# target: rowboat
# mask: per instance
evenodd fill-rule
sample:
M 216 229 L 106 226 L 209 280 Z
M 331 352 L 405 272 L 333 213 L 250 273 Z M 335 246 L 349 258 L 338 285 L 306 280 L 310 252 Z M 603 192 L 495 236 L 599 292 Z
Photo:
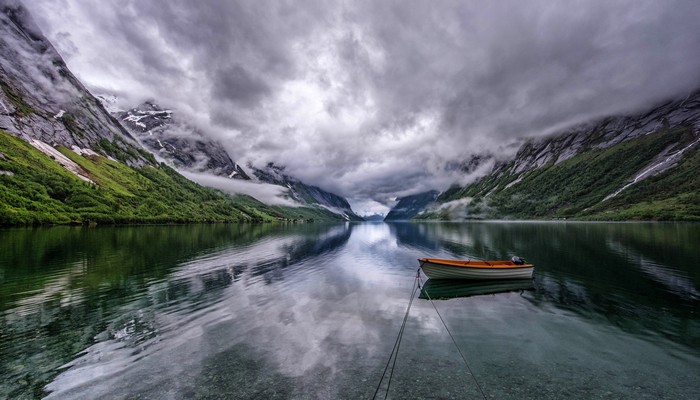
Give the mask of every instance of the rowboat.
M 428 279 L 423 286 L 420 293 L 419 298 L 424 299 L 436 300 L 483 295 L 488 295 L 500 293 L 530 290 L 534 290 L 534 282 L 530 279 L 485 280 L 475 281 L 470 281 L 462 279 Z
M 534 265 L 524 263 L 519 257 L 513 257 L 513 260 L 505 261 L 458 260 L 427 258 L 422 258 L 418 259 L 421 268 L 425 275 L 432 279 L 464 279 L 479 280 L 502 279 L 531 279 L 534 271 Z

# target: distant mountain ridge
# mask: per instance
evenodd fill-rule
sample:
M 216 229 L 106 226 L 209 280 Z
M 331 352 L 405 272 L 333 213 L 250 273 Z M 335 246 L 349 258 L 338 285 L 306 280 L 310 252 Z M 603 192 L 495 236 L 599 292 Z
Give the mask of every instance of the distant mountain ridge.
M 289 189 L 290 196 L 299 203 L 310 205 L 318 205 L 335 214 L 341 215 L 345 219 L 351 221 L 363 221 L 364 219 L 355 213 L 346 199 L 333 193 L 325 191 L 316 186 L 308 185 L 297 179 L 284 173 L 285 168 L 278 166 L 273 163 L 268 163 L 264 169 L 256 168 L 249 166 L 252 170 L 255 177 L 260 181 L 285 187 Z
M 403 197 L 398 199 L 398 203 L 391 209 L 384 219 L 386 221 L 397 221 L 408 220 L 416 216 L 423 211 L 429 206 L 435 202 L 439 194 L 437 191 L 429 191 L 420 193 Z
M 604 118 L 596 122 L 576 126 L 548 137 L 526 141 L 511 160 L 497 162 L 487 175 L 466 186 L 455 186 L 440 194 L 435 203 L 426 205 L 415 218 L 424 219 L 457 220 L 488 218 L 518 218 L 635 219 L 670 219 L 693 220 L 700 219 L 700 186 L 696 172 L 700 166 L 698 147 L 700 140 L 700 90 L 688 96 L 664 103 L 639 114 Z M 473 162 L 464 163 L 474 169 Z
M 174 119 L 172 110 L 161 109 L 153 102 L 146 102 L 127 111 L 114 112 L 114 116 L 147 148 L 160 157 L 168 161 L 175 167 L 195 172 L 203 172 L 235 179 L 250 180 L 250 178 L 240 166 L 232 160 L 227 152 L 220 143 L 205 137 L 203 133 L 183 122 L 179 122 Z
M 208 137 L 202 132 L 184 122 L 178 122 L 174 111 L 162 109 L 150 101 L 128 110 L 114 112 L 114 116 L 118 118 L 141 143 L 156 154 L 171 163 L 173 167 L 189 171 L 244 180 L 252 180 L 241 166 L 232 160 L 221 143 Z M 256 168 L 251 165 L 246 167 L 258 181 L 283 187 L 288 190 L 289 198 L 302 205 L 313 207 L 320 207 L 326 212 L 337 215 L 340 219 L 359 221 L 364 220 L 354 212 L 345 198 L 326 191 L 316 186 L 309 185 L 296 178 L 284 173 L 284 168 L 271 163 L 263 168 Z

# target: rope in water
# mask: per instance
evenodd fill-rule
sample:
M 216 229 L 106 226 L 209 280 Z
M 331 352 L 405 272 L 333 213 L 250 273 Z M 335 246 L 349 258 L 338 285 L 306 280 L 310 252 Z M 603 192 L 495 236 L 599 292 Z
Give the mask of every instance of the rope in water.
M 429 294 L 426 289 L 424 292 L 431 304 L 435 310 L 439 318 L 446 330 L 453 343 L 457 349 L 469 373 L 477 387 L 483 398 L 486 400 L 487 398 L 482 388 L 473 372 L 470 367 L 465 357 L 457 343 L 448 327 Z M 420 289 L 423 285 L 423 283 L 419 274 L 417 278 L 419 282 L 418 285 Z
M 387 398 L 396 364 L 398 353 L 411 307 L 416 294 L 424 285 L 420 275 L 420 267 L 417 272 L 408 306 L 398 335 L 391 353 L 390 354 L 381 377 L 374 393 L 372 399 L 376 399 L 382 383 L 383 382 L 390 364 L 391 364 L 391 371 L 387 380 L 387 386 L 384 395 L 384 399 Z M 483 399 L 487 400 L 486 395 L 469 365 L 464 354 L 461 350 L 443 318 L 426 289 L 425 293 L 429 301 L 435 310 L 440 320 L 461 357 L 467 369 Z
M 390 354 L 383 372 L 373 396 L 372 399 L 376 398 L 390 364 L 392 364 L 392 369 L 387 381 L 387 387 L 384 395 L 384 399 L 387 398 L 396 363 L 397 358 L 400 345 L 410 310 L 411 307 L 416 294 L 420 286 L 418 282 L 420 278 L 420 273 L 418 272 L 414 281 L 411 296 L 401 327 L 393 348 Z M 391 362 L 393 356 L 393 365 Z

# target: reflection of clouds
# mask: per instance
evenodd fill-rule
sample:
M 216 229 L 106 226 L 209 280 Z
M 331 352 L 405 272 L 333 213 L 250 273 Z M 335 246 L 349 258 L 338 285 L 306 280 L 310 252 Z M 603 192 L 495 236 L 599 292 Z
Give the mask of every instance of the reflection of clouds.
M 313 370 L 328 368 L 332 373 L 339 372 L 349 360 L 341 359 L 345 353 L 338 347 L 349 346 L 355 348 L 361 345 L 361 352 L 366 355 L 377 353 L 384 342 L 379 338 L 387 319 L 392 319 L 403 312 L 407 303 L 409 286 L 404 297 L 402 289 L 398 291 L 399 296 L 393 297 L 394 290 L 388 292 L 382 288 L 395 286 L 398 280 L 412 284 L 412 274 L 409 269 L 404 279 L 385 273 L 399 257 L 391 257 L 400 251 L 388 227 L 383 224 L 360 224 L 355 226 L 348 242 L 327 264 L 307 281 L 294 283 L 295 288 L 304 287 L 304 295 L 299 297 L 297 291 L 275 292 L 279 296 L 269 309 L 259 310 L 258 314 L 263 321 L 276 321 L 272 324 L 268 322 L 263 334 L 254 339 L 262 349 L 274 343 L 275 351 L 268 353 L 283 374 L 290 376 L 304 376 Z M 367 315 L 373 310 L 378 308 L 378 314 Z M 285 323 L 291 319 L 295 323 Z M 284 315 L 284 320 L 278 317 Z
M 150 308 L 140 312 L 150 316 L 148 323 L 141 322 L 133 312 L 126 312 L 109 327 L 115 332 L 90 348 L 48 386 L 52 398 L 74 398 L 119 393 L 146 391 L 157 382 L 143 380 L 143 376 L 160 376 L 159 380 L 191 376 L 220 353 L 242 346 L 252 349 L 277 374 L 305 381 L 311 379 L 325 381 L 328 388 L 337 387 L 335 379 L 347 379 L 347 366 L 368 363 L 374 367 L 383 361 L 407 305 L 417 266 L 416 256 L 399 247 L 389 227 L 383 224 L 358 224 L 331 228 L 317 236 L 307 237 L 296 234 L 267 238 L 241 249 L 221 251 L 184 264 L 173 276 L 173 282 L 159 282 L 157 290 L 149 290 Z M 338 237 L 347 237 L 334 251 L 298 258 L 293 255 L 296 247 L 308 248 L 308 242 L 318 238 L 327 243 L 337 243 Z M 266 274 L 280 273 L 283 278 L 267 282 L 255 277 L 255 267 L 288 257 L 298 261 Z M 419 330 L 433 332 L 441 329 L 431 312 L 416 307 L 410 317 Z M 231 264 L 245 266 L 234 279 Z M 163 299 L 163 292 L 180 293 L 180 298 Z M 328 250 L 322 244 L 314 243 L 315 249 Z M 187 386 L 186 379 L 178 384 Z
M 643 258 L 640 261 L 640 269 L 654 280 L 665 285 L 674 293 L 691 300 L 696 300 L 700 299 L 700 293 L 696 288 L 692 281 L 688 277 L 676 270 L 663 265 L 658 264 Z
M 187 398 L 206 381 L 208 389 L 223 397 L 230 393 L 243 399 L 242 393 L 255 394 L 260 387 L 289 394 L 289 398 L 360 398 L 370 395 L 400 328 L 418 265 L 415 259 L 427 252 L 413 231 L 405 231 L 415 246 L 402 245 L 392 224 L 343 224 L 338 225 L 283 228 L 253 243 L 234 248 L 228 246 L 179 265 L 166 279 L 151 283 L 146 291 L 126 304 L 87 350 L 48 386 L 52 398 L 125 398 L 130 397 Z M 507 380 L 510 366 L 526 365 L 522 373 L 530 383 L 538 376 L 561 377 L 559 367 L 570 368 L 572 378 L 582 376 L 611 390 L 635 381 L 618 372 L 641 363 L 651 351 L 657 361 L 670 369 L 688 366 L 667 353 L 668 346 L 654 333 L 661 329 L 646 320 L 656 320 L 665 327 L 678 325 L 679 319 L 668 319 L 642 304 L 634 304 L 635 318 L 620 319 L 616 312 L 620 303 L 625 308 L 632 302 L 609 290 L 595 291 L 584 275 L 579 281 L 545 274 L 534 280 L 538 290 L 521 296 L 513 293 L 446 300 L 437 305 L 460 346 L 483 379 L 491 379 L 490 392 L 496 398 L 511 396 L 510 388 L 495 383 Z M 403 365 L 397 376 L 421 371 L 421 380 L 435 382 L 455 372 L 459 357 L 429 302 L 417 299 L 413 304 L 399 358 Z M 496 238 L 505 231 L 498 226 L 492 233 L 482 233 L 493 225 L 482 225 L 473 228 L 444 227 L 447 237 L 457 237 L 464 231 L 478 243 L 485 236 Z M 443 229 L 421 224 L 429 244 Z M 659 379 L 655 365 L 638 367 L 645 378 Z M 414 387 L 413 376 L 396 385 L 396 393 Z M 452 380 L 440 383 L 463 390 L 463 383 Z M 562 378 L 563 385 L 569 390 L 571 380 Z M 580 390 L 588 390 L 587 382 L 579 383 Z M 408 393 L 429 398 L 432 393 Z M 549 383 L 548 390 L 559 390 L 555 383 Z
M 354 306 L 347 310 L 335 310 L 326 303 L 342 296 L 352 297 L 352 291 L 334 287 L 318 268 L 330 269 L 333 274 L 338 265 L 327 253 L 346 243 L 350 235 L 351 225 L 329 226 L 327 230 L 307 235 L 292 228 L 291 234 L 266 237 L 259 241 L 241 248 L 223 250 L 183 264 L 167 281 L 155 282 L 139 297 L 123 308 L 121 315 L 109 324 L 108 331 L 97 336 L 99 343 L 88 348 L 83 356 L 67 365 L 68 369 L 47 386 L 53 397 L 80 397 L 93 390 L 102 390 L 106 393 L 126 385 L 139 387 L 139 374 L 152 374 L 161 365 L 172 365 L 166 359 L 177 358 L 172 370 L 162 372 L 164 377 L 178 374 L 189 368 L 197 369 L 198 363 L 218 352 L 241 342 L 256 348 L 286 376 L 301 376 L 313 368 L 335 368 L 337 361 L 323 348 L 334 341 L 358 337 L 362 330 Z M 212 331 L 229 340 L 219 348 L 211 348 Z M 102 389 L 89 388 L 99 381 Z

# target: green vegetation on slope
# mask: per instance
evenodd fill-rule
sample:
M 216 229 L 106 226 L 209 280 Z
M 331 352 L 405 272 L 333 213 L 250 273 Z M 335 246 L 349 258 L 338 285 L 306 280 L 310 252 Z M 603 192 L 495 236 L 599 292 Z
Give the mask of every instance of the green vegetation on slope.
M 469 210 L 470 214 L 491 218 L 516 218 L 520 219 L 565 218 L 600 220 L 700 220 L 700 182 L 696 176 L 700 163 L 700 153 L 696 147 L 686 152 L 679 165 L 631 186 L 614 197 L 604 201 L 605 197 L 622 187 L 634 176 L 646 167 L 655 156 L 677 143 L 676 151 L 694 139 L 691 128 L 680 126 L 672 129 L 663 129 L 648 135 L 603 149 L 589 150 L 557 164 L 551 163 L 517 176 L 506 174 L 489 176 L 464 188 L 451 190 L 443 194 L 438 200 L 443 203 L 465 197 L 473 197 Z M 435 219 L 446 218 L 447 213 L 426 213 L 422 219 Z
M 602 203 L 597 204 L 579 214 L 584 219 L 607 220 L 689 220 L 700 221 L 700 180 L 697 175 L 700 170 L 700 150 L 697 146 L 684 154 L 683 160 L 674 168 L 661 174 L 650 177 L 626 189 L 616 196 Z
M 268 206 L 248 196 L 230 196 L 219 191 L 204 187 L 190 181 L 162 163 L 159 167 L 147 166 L 136 168 L 99 156 L 81 156 L 68 149 L 58 149 L 66 156 L 82 167 L 85 173 L 95 184 L 84 181 L 26 142 L 0 130 L 0 225 L 112 223 L 260 222 L 284 219 L 333 219 L 321 211 Z

